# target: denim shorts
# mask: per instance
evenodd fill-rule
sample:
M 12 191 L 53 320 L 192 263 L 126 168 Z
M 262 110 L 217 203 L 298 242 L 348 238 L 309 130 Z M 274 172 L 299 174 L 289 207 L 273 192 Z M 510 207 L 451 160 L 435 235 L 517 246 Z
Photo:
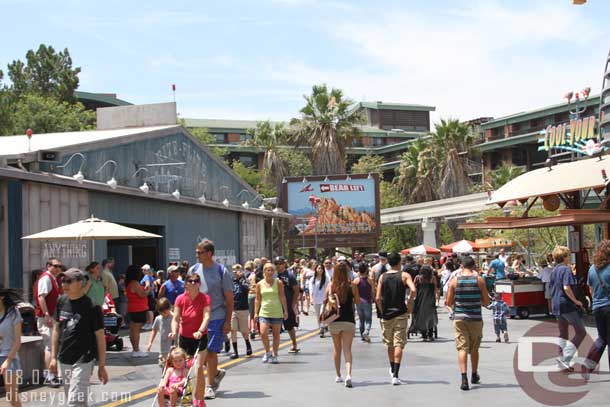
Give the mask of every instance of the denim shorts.
M 18 371 L 22 369 L 19 359 L 13 359 L 10 364 L 8 370 L 9 371 L 14 371 L 12 372 Z M 0 365 L 4 363 L 4 361 L 8 358 L 5 356 L 0 356 Z
M 572 311 L 567 313 L 563 313 L 556 317 L 557 320 L 562 320 L 575 327 L 579 327 L 584 329 L 585 326 L 581 311 Z
M 259 315 L 259 321 L 260 323 L 264 323 L 272 325 L 281 325 L 283 322 L 283 318 L 278 318 L 260 317 Z
M 208 341 L 207 348 L 208 352 L 216 353 L 220 353 L 223 347 L 225 336 L 223 330 L 225 319 L 217 319 L 209 322 L 208 329 Z

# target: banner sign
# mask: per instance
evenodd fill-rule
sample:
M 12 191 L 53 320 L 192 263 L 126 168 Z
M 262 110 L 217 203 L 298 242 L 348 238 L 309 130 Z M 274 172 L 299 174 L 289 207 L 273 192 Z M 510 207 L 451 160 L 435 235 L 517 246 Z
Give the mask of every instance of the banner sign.
M 538 140 L 539 144 L 538 151 L 548 151 L 554 149 L 575 152 L 581 154 L 592 155 L 607 148 L 596 143 L 597 134 L 595 134 L 596 120 L 596 116 L 590 116 L 582 119 L 572 119 L 569 123 L 565 123 L 554 126 L 549 125 L 542 134 L 544 136 Z
M 380 229 L 378 187 L 378 176 L 361 175 L 322 177 L 290 178 L 284 185 L 283 209 L 293 216 L 288 229 L 288 238 L 294 240 L 313 237 L 319 240 L 340 239 L 342 244 L 346 243 L 341 239 L 350 236 L 378 236 Z

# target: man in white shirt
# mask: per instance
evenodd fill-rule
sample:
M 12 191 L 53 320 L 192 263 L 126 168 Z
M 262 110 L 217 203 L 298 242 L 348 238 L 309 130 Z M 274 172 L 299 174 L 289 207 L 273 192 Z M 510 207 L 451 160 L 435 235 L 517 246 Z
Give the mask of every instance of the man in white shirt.
M 510 256 L 505 253 L 505 249 L 503 247 L 500 251 L 498 258 L 505 264 L 507 268 L 509 267 L 508 260 Z
M 328 257 L 327 256 L 324 260 L 323 265 L 327 276 L 330 282 L 331 279 L 332 281 L 332 277 L 334 272 L 333 264 L 330 258 Z

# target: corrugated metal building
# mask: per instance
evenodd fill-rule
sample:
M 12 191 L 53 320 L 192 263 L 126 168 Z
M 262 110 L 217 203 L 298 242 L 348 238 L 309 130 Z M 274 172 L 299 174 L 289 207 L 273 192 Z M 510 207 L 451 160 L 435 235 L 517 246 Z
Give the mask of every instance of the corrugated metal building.
M 175 124 L 129 128 L 33 135 L 30 140 L 24 135 L 0 138 L 0 281 L 11 287 L 22 287 L 29 293 L 31 270 L 41 268 L 48 256 L 57 256 L 67 265 L 84 267 L 91 257 L 90 242 L 30 242 L 21 240 L 22 236 L 82 220 L 90 216 L 160 234 L 164 239 L 121 241 L 99 241 L 95 243 L 95 260 L 100 261 L 107 256 L 115 257 L 120 273 L 130 264 L 150 264 L 156 269 L 164 269 L 169 261 L 187 260 L 194 262 L 194 245 L 204 237 L 215 240 L 218 260 L 229 264 L 264 255 L 271 256 L 271 218 L 286 218 L 286 214 L 260 209 L 263 199 L 219 159 L 212 154 L 181 126 Z M 98 123 L 106 121 L 98 109 Z M 124 125 L 134 121 L 132 114 Z M 135 106 L 108 109 L 142 108 Z M 139 119 L 134 123 L 147 123 Z

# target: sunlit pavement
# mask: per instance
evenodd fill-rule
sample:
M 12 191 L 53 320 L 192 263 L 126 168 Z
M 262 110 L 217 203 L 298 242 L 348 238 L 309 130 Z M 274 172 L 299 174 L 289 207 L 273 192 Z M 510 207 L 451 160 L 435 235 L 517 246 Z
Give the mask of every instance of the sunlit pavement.
M 321 338 L 314 332 L 315 322 L 313 317 L 301 316 L 300 344 L 301 353 L 288 355 L 288 334 L 282 334 L 283 346 L 280 350 L 280 365 L 262 364 L 260 356 L 232 361 L 225 355 L 220 355 L 220 364 L 225 366 L 227 373 L 214 400 L 206 401 L 211 406 L 296 406 L 391 405 L 395 402 L 419 405 L 487 406 L 542 405 L 532 399 L 523 391 L 514 374 L 513 359 L 519 337 L 530 328 L 544 320 L 509 320 L 511 343 L 496 343 L 489 311 L 484 311 L 485 323 L 480 365 L 481 385 L 472 385 L 469 392 L 459 390 L 460 379 L 451 322 L 445 312 L 439 308 L 438 340 L 424 344 L 420 337 L 412 337 L 407 346 L 400 373 L 403 386 L 392 386 L 389 381 L 388 366 L 385 348 L 381 341 L 378 320 L 373 320 L 372 343 L 364 343 L 355 337 L 353 349 L 354 359 L 352 390 L 336 383 L 332 357 L 332 341 L 329 337 Z M 153 389 L 159 382 L 161 371 L 156 363 L 157 353 L 142 359 L 132 359 L 129 350 L 121 352 L 109 352 L 107 363 L 111 381 L 106 385 L 92 384 L 93 404 L 107 407 L 123 405 L 150 406 L 153 402 Z M 610 392 L 607 358 L 604 354 L 601 373 L 592 375 L 589 383 L 580 388 L 589 393 L 573 405 L 607 406 Z M 50 406 L 54 395 L 56 405 L 60 401 L 57 389 L 39 388 L 23 394 L 31 401 L 24 400 L 26 406 Z M 253 342 L 255 352 L 263 349 L 259 338 Z M 595 339 L 595 326 L 588 326 L 588 333 Z M 147 343 L 149 332 L 142 335 L 142 345 Z M 240 351 L 244 349 L 243 340 L 239 340 Z M 580 378 L 580 373 L 574 373 L 573 377 Z M 46 394 L 46 402 L 41 401 Z

